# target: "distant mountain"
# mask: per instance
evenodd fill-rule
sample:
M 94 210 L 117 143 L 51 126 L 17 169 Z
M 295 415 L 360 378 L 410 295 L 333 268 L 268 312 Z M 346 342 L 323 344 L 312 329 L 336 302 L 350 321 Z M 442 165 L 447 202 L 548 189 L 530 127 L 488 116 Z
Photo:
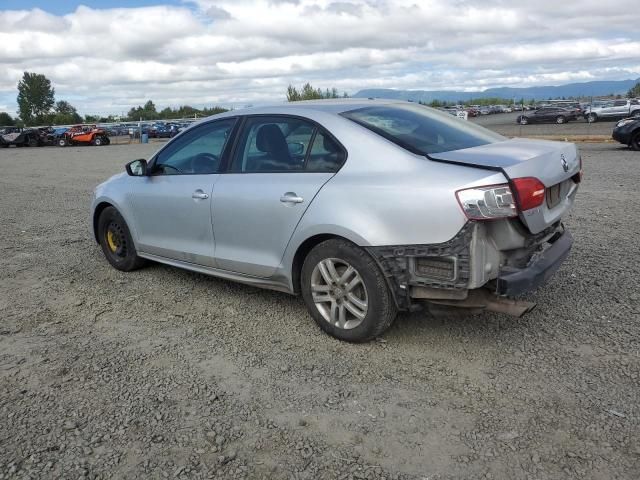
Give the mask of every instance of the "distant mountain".
M 382 98 L 429 102 L 436 100 L 451 102 L 465 101 L 477 98 L 489 98 L 494 97 L 508 99 L 543 100 L 560 98 L 577 97 L 604 96 L 612 94 L 625 94 L 640 81 L 640 78 L 635 80 L 607 81 L 595 81 L 554 86 L 525 87 L 521 88 L 507 87 L 490 88 L 482 91 L 471 92 L 453 91 L 398 90 L 394 89 L 367 89 L 357 92 L 353 97 L 364 98 Z

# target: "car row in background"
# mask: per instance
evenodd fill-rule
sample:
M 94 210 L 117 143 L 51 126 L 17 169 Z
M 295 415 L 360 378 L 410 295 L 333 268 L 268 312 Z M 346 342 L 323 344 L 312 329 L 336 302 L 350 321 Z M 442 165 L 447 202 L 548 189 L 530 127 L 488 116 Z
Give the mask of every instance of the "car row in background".
M 52 127 L 29 128 L 23 128 L 12 126 L 7 127 L 0 127 L 0 147 L 6 148 L 10 146 L 23 147 L 35 147 L 55 144 L 55 131 Z
M 63 147 L 73 145 L 89 145 L 98 146 L 110 144 L 109 136 L 106 130 L 95 125 L 75 125 L 71 127 L 50 127 L 22 128 L 13 126 L 5 127 L 0 127 L 0 147 L 29 147 L 52 146 L 57 145 Z

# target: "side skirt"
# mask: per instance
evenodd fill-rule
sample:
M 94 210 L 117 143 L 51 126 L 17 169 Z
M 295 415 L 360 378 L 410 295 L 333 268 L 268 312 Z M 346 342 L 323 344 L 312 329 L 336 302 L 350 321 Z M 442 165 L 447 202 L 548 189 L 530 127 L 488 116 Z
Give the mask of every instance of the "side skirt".
M 266 289 L 280 291 L 286 293 L 293 294 L 289 287 L 288 283 L 283 279 L 282 281 L 249 276 L 230 271 L 203 266 L 146 253 L 138 252 L 140 257 L 160 263 L 179 268 L 215 277 L 233 281 Z

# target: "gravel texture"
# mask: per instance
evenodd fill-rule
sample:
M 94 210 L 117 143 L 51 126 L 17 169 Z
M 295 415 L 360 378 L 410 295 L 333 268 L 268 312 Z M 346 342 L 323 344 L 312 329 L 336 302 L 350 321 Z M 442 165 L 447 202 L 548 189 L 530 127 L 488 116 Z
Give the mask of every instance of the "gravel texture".
M 445 479 L 636 479 L 640 470 L 640 288 L 640 220 L 640 154 L 614 145 L 582 145 L 586 177 L 568 224 L 575 238 L 574 250 L 564 266 L 545 287 L 531 296 L 539 307 L 520 321 L 495 314 L 464 316 L 402 315 L 384 337 L 365 345 L 344 344 L 323 334 L 310 318 L 300 298 L 240 285 L 159 265 L 128 274 L 111 269 L 89 233 L 88 214 L 91 189 L 131 159 L 150 155 L 157 145 L 0 150 L 0 479 L 18 478 Z

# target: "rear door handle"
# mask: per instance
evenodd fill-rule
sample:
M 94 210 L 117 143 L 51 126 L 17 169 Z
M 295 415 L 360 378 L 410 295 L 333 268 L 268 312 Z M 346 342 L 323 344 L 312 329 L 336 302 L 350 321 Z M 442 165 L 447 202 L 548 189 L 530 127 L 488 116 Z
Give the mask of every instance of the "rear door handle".
M 192 197 L 194 199 L 208 199 L 209 197 L 209 195 L 201 190 L 197 190 L 193 192 Z
M 304 201 L 303 197 L 298 196 L 295 192 L 286 192 L 285 194 L 280 197 L 280 202 L 285 203 L 295 203 L 293 204 L 301 203 Z

